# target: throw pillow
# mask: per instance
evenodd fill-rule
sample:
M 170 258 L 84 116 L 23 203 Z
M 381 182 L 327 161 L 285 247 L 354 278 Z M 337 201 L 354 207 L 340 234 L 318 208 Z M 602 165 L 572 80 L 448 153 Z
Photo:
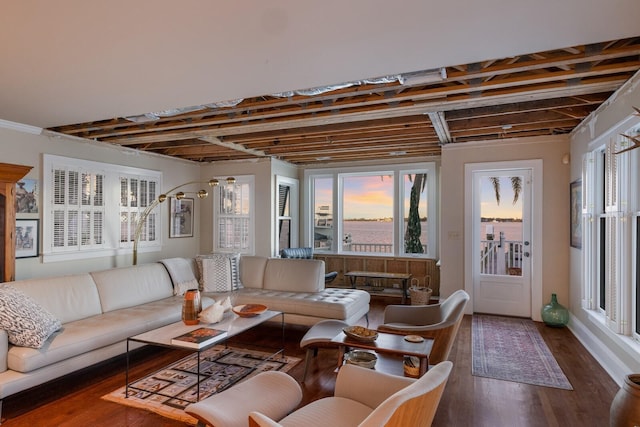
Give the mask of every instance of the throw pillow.
M 174 288 L 174 295 L 181 296 L 185 294 L 187 290 L 197 290 L 199 289 L 199 285 L 198 280 L 194 279 L 192 280 L 187 281 L 180 283 L 178 283 Z
M 239 273 L 239 266 L 240 254 L 213 254 L 195 257 L 200 275 L 200 284 L 202 292 L 228 292 L 237 290 L 242 288 Z
M 50 313 L 31 298 L 19 290 L 9 285 L 2 285 L 0 288 L 0 328 L 7 331 L 9 342 L 18 346 L 37 348 L 41 348 L 50 335 L 62 327 L 61 322 Z

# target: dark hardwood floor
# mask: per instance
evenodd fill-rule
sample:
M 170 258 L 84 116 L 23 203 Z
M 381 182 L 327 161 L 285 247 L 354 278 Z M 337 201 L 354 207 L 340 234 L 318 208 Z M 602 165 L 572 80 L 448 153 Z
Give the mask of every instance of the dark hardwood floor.
M 516 426 L 592 426 L 597 427 L 608 426 L 609 408 L 618 386 L 588 353 L 567 329 L 550 328 L 539 323 L 539 330 L 574 388 L 570 391 L 471 376 L 471 316 L 465 316 L 450 358 L 454 363 L 454 369 L 447 385 L 433 425 L 438 427 L 461 426 L 485 426 L 489 427 Z M 125 358 L 119 357 L 31 390 L 6 398 L 3 404 L 3 425 L 32 427 L 49 426 L 133 426 L 137 427 L 182 426 L 186 424 L 164 418 L 149 412 L 102 400 L 102 396 L 123 385 L 125 380 Z M 303 404 L 332 394 L 334 385 L 337 350 L 321 349 L 312 364 L 306 382 L 302 385 L 304 393 Z M 131 375 L 136 378 L 153 371 L 182 356 L 186 353 L 155 348 L 146 348 L 135 352 L 132 358 Z M 244 334 L 242 340 L 260 344 L 279 339 L 280 328 L 266 325 Z M 306 329 L 289 325 L 286 330 L 286 351 L 288 355 L 305 358 L 298 344 Z M 379 324 L 385 304 L 396 302 L 374 298 L 370 315 L 370 327 Z M 401 372 L 400 362 L 385 358 L 379 362 L 378 367 L 396 372 Z M 289 372 L 295 379 L 302 380 L 303 362 Z

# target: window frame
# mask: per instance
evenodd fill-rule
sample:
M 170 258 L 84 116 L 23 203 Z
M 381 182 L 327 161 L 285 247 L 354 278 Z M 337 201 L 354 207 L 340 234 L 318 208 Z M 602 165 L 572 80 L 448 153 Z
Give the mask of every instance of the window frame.
M 213 191 L 214 195 L 212 203 L 213 211 L 212 219 L 213 223 L 213 251 L 219 253 L 239 253 L 245 255 L 253 255 L 255 252 L 255 212 L 256 208 L 255 201 L 255 175 L 242 175 L 240 176 L 235 176 L 235 184 L 226 184 L 226 177 L 213 177 L 219 180 L 220 186 L 214 187 Z M 249 212 L 247 215 L 225 214 L 224 216 L 230 218 L 244 218 L 248 219 L 247 234 L 248 244 L 246 248 L 228 247 L 222 247 L 219 245 L 220 239 L 220 218 L 221 204 L 224 199 L 221 195 L 221 192 L 231 185 L 248 185 L 248 193 Z
M 299 237 L 299 183 L 298 179 L 277 175 L 275 185 L 275 198 L 274 205 L 276 210 L 275 214 L 276 220 L 274 230 L 275 255 L 279 255 L 281 249 L 280 244 L 280 222 L 289 220 L 290 229 L 289 234 L 290 247 L 298 247 Z M 289 215 L 280 215 L 280 186 L 285 186 L 289 187 L 289 198 L 288 202 L 289 208 Z
M 120 179 L 122 175 L 135 176 L 156 182 L 157 191 L 162 185 L 162 172 L 145 169 L 67 157 L 48 154 L 43 154 L 43 205 L 42 258 L 43 262 L 56 262 L 128 254 L 132 253 L 133 242 L 120 242 L 121 232 Z M 95 173 L 103 174 L 103 197 L 104 213 L 102 231 L 103 243 L 91 247 L 54 248 L 53 212 L 55 207 L 53 198 L 54 192 L 55 180 L 53 175 L 55 170 Z M 144 246 L 143 251 L 160 251 L 162 246 L 161 220 L 160 209 L 156 206 L 156 232 L 157 240 Z
M 418 163 L 401 163 L 393 165 L 375 166 L 367 166 L 315 169 L 305 169 L 304 174 L 304 182 L 303 221 L 303 246 L 314 246 L 314 220 L 315 196 L 314 180 L 318 178 L 333 178 L 332 210 L 333 224 L 333 245 L 330 250 L 322 249 L 313 251 L 331 254 L 349 254 L 365 256 L 425 258 L 438 259 L 439 238 L 438 229 L 438 170 L 435 162 L 422 162 Z M 343 241 L 337 237 L 343 235 L 343 177 L 372 174 L 393 175 L 393 186 L 394 198 L 392 210 L 394 219 L 393 232 L 393 247 L 392 252 L 361 252 L 345 251 L 343 247 Z M 418 172 L 427 174 L 427 180 L 425 188 L 427 196 L 427 237 L 427 252 L 420 254 L 408 253 L 404 252 L 404 221 L 397 221 L 404 216 L 403 199 L 403 177 L 408 174 L 414 174 Z
M 629 343 L 633 350 L 640 353 L 640 316 L 638 316 L 640 284 L 640 188 L 635 184 L 640 177 L 640 149 L 618 154 L 620 150 L 629 146 L 629 140 L 620 134 L 638 134 L 638 124 L 627 125 L 611 131 L 594 141 L 585 155 L 582 163 L 583 189 L 583 227 L 585 239 L 582 252 L 583 298 L 582 308 L 599 327 L 612 337 L 619 337 L 622 342 Z M 605 303 L 602 307 L 602 297 Z

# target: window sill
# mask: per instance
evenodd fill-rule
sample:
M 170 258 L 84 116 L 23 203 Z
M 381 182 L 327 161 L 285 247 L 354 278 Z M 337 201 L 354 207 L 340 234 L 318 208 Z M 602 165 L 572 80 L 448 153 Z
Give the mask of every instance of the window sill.
M 71 261 L 86 259 L 117 256 L 119 255 L 132 256 L 133 251 L 129 248 L 127 249 L 105 249 L 87 250 L 59 253 L 47 253 L 42 255 L 42 262 L 47 263 Z M 150 247 L 138 248 L 138 253 L 157 252 L 161 250 L 161 246 Z

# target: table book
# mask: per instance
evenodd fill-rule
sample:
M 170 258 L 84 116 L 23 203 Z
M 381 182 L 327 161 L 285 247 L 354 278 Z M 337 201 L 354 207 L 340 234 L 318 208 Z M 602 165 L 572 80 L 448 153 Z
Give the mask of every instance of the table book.
M 201 327 L 176 337 L 172 338 L 171 343 L 177 345 L 196 349 L 200 349 L 218 340 L 219 336 L 227 332 L 219 329 Z

